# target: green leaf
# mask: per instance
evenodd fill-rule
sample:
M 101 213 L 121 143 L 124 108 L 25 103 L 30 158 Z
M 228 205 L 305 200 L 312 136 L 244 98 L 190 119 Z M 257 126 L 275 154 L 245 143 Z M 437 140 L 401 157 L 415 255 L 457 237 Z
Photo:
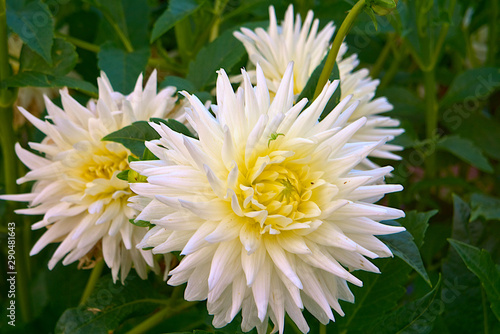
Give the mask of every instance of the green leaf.
M 122 171 L 116 175 L 117 178 L 121 180 L 128 181 L 128 175 L 130 170 L 128 169 L 123 171 Z
M 101 140 L 106 141 L 110 141 L 117 142 L 122 144 L 138 157 L 142 157 L 145 147 L 145 141 L 148 141 L 156 139 L 160 137 L 156 131 L 150 126 L 148 122 L 144 121 L 138 121 L 131 124 L 106 136 Z
M 3 83 L 6 87 L 26 87 L 30 86 L 37 87 L 66 87 L 77 90 L 92 96 L 97 96 L 97 88 L 90 83 L 79 79 L 69 77 L 48 75 L 48 74 L 31 71 L 26 71 L 13 76 L 5 80 Z
M 180 77 L 174 76 L 168 76 L 160 83 L 159 88 L 164 88 L 168 86 L 172 86 L 176 87 L 177 91 L 180 91 L 185 90 L 190 93 L 192 94 L 192 93 L 196 92 L 196 88 L 193 83 L 186 79 Z
M 476 276 L 469 271 L 467 269 L 460 257 L 451 246 L 442 267 L 443 283 L 442 294 L 441 298 L 445 304 L 445 311 L 442 316 L 444 324 L 448 329 L 449 333 L 484 333 L 483 324 L 485 321 L 483 314 L 480 283 Z M 459 196 L 453 195 L 453 225 L 451 237 L 457 239 L 464 241 L 469 242 L 469 222 L 470 209 L 465 201 L 462 200 Z M 464 310 L 467 310 L 468 317 L 463 317 Z
M 133 219 L 129 219 L 129 222 L 136 226 L 141 227 L 153 227 L 154 225 L 147 221 L 140 220 L 136 221 Z
M 7 3 L 7 24 L 23 41 L 27 45 L 38 54 L 48 63 L 52 62 L 51 56 L 54 34 L 54 21 L 48 6 L 39 0 L 26 3 L 24 1 L 10 0 Z
M 420 212 L 414 211 L 406 212 L 406 216 L 398 220 L 398 224 L 399 223 L 406 228 L 409 233 L 414 237 L 414 241 L 418 248 L 422 246 L 426 231 L 429 225 L 428 221 L 432 217 L 439 211 L 435 210 L 432 210 L 427 212 Z
M 78 56 L 75 50 L 75 46 L 60 38 L 56 38 L 52 47 L 51 55 L 52 59 L 52 64 L 47 63 L 43 58 L 29 48 L 23 47 L 20 58 L 21 71 L 34 71 L 57 76 L 63 76 L 70 72 L 75 66 L 78 60 Z
M 240 62 L 247 53 L 242 43 L 233 36 L 233 31 L 236 29 L 226 31 L 213 41 L 201 49 L 189 66 L 189 70 L 186 79 L 192 82 L 196 89 L 201 91 L 206 88 L 210 88 L 215 85 L 217 76 L 216 72 L 222 68 L 228 73 Z M 263 23 L 247 24 L 246 27 L 257 27 Z
M 98 56 L 98 62 L 99 68 L 105 72 L 114 88 L 124 94 L 130 93 L 133 89 L 140 73 L 145 70 L 150 54 L 149 48 L 144 48 L 136 50 L 130 53 L 120 48 L 116 47 L 113 43 L 107 42 L 101 46 Z
M 299 101 L 304 98 L 308 98 L 308 103 L 305 108 L 307 108 L 313 101 L 314 93 L 320 76 L 326 61 L 327 56 L 325 56 L 321 63 L 314 70 L 304 88 L 297 99 Z M 329 101 L 320 117 L 320 121 L 327 116 L 333 109 L 337 105 L 340 100 L 341 94 L 340 83 L 332 96 Z M 340 77 L 339 71 L 337 63 L 335 63 L 334 67 L 331 74 L 330 73 L 329 81 L 338 80 Z
M 470 140 L 484 152 L 488 156 L 497 160 L 500 160 L 500 122 L 484 113 L 484 112 L 473 109 L 472 110 L 464 106 L 459 106 L 459 107 L 446 110 L 443 114 L 444 125 L 451 131 L 453 131 L 461 137 Z
M 342 329 L 352 333 L 366 333 L 367 330 L 382 317 L 392 311 L 397 305 L 399 299 L 405 294 L 405 289 L 403 286 L 407 281 L 410 268 L 399 259 L 377 259 L 372 262 L 380 269 L 381 273 L 377 275 L 372 273 L 364 272 L 353 272 L 357 277 L 363 281 L 363 287 L 353 287 L 351 289 L 355 296 L 355 300 L 354 304 L 342 303 L 342 308 L 345 313 L 345 317 L 336 317 L 336 325 L 339 329 L 339 333 L 342 333 Z
M 128 36 L 131 43 L 135 48 L 149 48 L 148 40 L 149 36 L 150 8 L 147 0 L 122 0 L 122 4 L 126 23 Z
M 131 318 L 143 316 L 149 314 L 157 308 L 165 304 L 165 300 L 160 299 L 148 280 L 142 280 L 132 272 L 128 276 L 124 285 L 118 284 L 114 284 L 110 275 L 103 276 L 98 281 L 94 290 L 85 305 L 68 309 L 64 312 L 56 324 L 55 333 L 62 334 L 108 333 L 116 330 L 119 325 Z
M 195 135 L 193 135 L 190 131 L 185 125 L 174 119 L 167 119 L 167 120 L 159 118 L 151 118 L 150 121 L 157 123 L 162 123 L 166 125 L 171 129 L 176 132 L 183 134 L 186 136 L 197 139 Z
M 487 220 L 500 220 L 500 199 L 498 198 L 488 196 L 484 194 L 474 193 L 471 197 L 471 203 L 472 211 L 470 219 L 471 222 L 477 219 L 482 216 Z
M 388 235 L 382 235 L 377 237 L 384 242 L 390 248 L 394 255 L 398 257 L 407 263 L 411 267 L 431 286 L 430 279 L 426 271 L 418 248 L 414 241 L 413 237 L 408 231 L 404 231 L 399 233 Z M 393 225 L 391 220 L 386 223 Z
M 151 36 L 150 42 L 153 43 L 157 39 L 164 34 L 169 30 L 179 21 L 194 13 L 196 11 L 203 5 L 204 1 L 200 1 L 199 3 L 195 0 L 173 0 L 169 2 L 169 6 L 167 10 L 160 16 L 154 24 L 153 29 Z
M 488 160 L 483 154 L 481 150 L 471 141 L 467 139 L 462 138 L 458 136 L 447 136 L 440 140 L 437 145 L 437 148 L 443 150 L 447 151 L 451 153 L 457 157 L 471 165 L 476 167 L 482 171 L 492 173 L 493 169 Z
M 455 103 L 461 102 L 474 103 L 486 99 L 496 88 L 500 87 L 500 68 L 487 67 L 489 68 L 477 68 L 468 70 L 457 76 L 451 84 L 445 95 L 440 102 L 441 108 L 445 108 L 450 106 Z
M 441 275 L 438 281 L 430 292 L 421 298 L 406 304 L 382 319 L 379 323 L 374 326 L 376 329 L 372 332 L 383 334 L 405 333 L 426 334 L 432 330 L 436 318 L 442 313 L 444 309 L 441 304 L 440 296 L 441 288 Z
M 454 247 L 470 271 L 474 273 L 480 280 L 490 302 L 490 307 L 497 318 L 500 322 L 500 266 L 494 263 L 489 252 L 456 240 L 449 239 L 450 244 Z

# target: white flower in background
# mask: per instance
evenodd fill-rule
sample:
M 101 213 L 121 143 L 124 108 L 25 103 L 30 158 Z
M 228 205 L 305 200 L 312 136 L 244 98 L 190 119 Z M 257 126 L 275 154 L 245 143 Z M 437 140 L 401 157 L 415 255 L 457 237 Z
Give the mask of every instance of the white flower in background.
M 141 74 L 133 91 L 128 97 L 114 91 L 104 72 L 98 80 L 100 98 L 96 101 L 90 101 L 87 108 L 81 105 L 64 90 L 60 90 L 63 109 L 59 108 L 46 97 L 45 101 L 48 115 L 45 121 L 40 120 L 21 107 L 23 115 L 46 136 L 41 143 L 28 143 L 31 149 L 44 153 L 44 157 L 34 154 L 17 144 L 16 152 L 20 159 L 30 170 L 18 183 L 35 181 L 31 193 L 16 195 L 3 195 L 2 199 L 29 202 L 29 208 L 17 210 L 18 214 L 43 215 L 43 219 L 33 225 L 33 229 L 48 228 L 29 253 L 35 255 L 51 242 L 61 242 L 48 264 L 51 270 L 60 260 L 66 265 L 79 260 L 83 262 L 102 255 L 106 263 L 111 269 L 114 280 L 120 275 L 123 282 L 133 264 L 140 277 L 146 278 L 147 266 L 155 267 L 151 252 L 136 249 L 136 245 L 149 229 L 132 225 L 128 220 L 135 217 L 137 213 L 127 205 L 128 198 L 132 195 L 128 183 L 115 177 L 118 173 L 128 168 L 128 156 L 132 153 L 119 143 L 100 141 L 103 137 L 138 120 L 147 120 L 151 117 L 166 117 L 177 99 L 171 96 L 175 93 L 175 87 L 169 87 L 157 93 L 156 72 L 153 72 L 143 91 Z
M 318 19 L 313 20 L 313 12 L 309 11 L 302 25 L 300 15 L 294 19 L 293 6 L 289 5 L 282 25 L 278 26 L 274 8 L 269 6 L 270 22 L 268 31 L 258 27 L 254 31 L 244 28 L 234 34 L 244 45 L 249 55 L 250 62 L 254 66 L 258 63 L 261 67 L 267 80 L 268 86 L 272 93 L 276 92 L 289 61 L 294 61 L 294 93 L 297 97 L 305 87 L 310 76 L 328 52 L 331 39 L 335 29 L 333 22 L 329 22 L 323 29 L 318 32 L 319 23 Z M 396 128 L 400 121 L 379 114 L 392 110 L 392 106 L 384 96 L 373 100 L 379 80 L 372 80 L 367 69 L 353 70 L 360 64 L 356 54 L 344 58 L 348 46 L 343 42 L 337 58 L 340 77 L 341 100 L 351 95 L 353 96 L 348 106 L 359 101 L 359 105 L 351 116 L 348 122 L 353 122 L 363 116 L 367 117 L 366 125 L 351 138 L 351 142 L 375 141 L 388 137 L 388 142 L 405 130 Z M 371 152 L 369 157 L 376 157 L 397 160 L 401 158 L 391 152 L 403 149 L 399 145 L 384 144 Z M 375 168 L 378 166 L 365 158 L 362 163 L 363 167 Z M 248 71 L 251 77 L 255 84 L 255 71 Z
M 137 247 L 153 247 L 153 254 L 180 251 L 184 256 L 179 265 L 170 272 L 169 285 L 179 285 L 187 282 L 185 300 L 207 300 L 208 312 L 214 315 L 214 327 L 226 326 L 241 309 L 243 332 L 257 327 L 259 333 L 266 333 L 269 317 L 282 334 L 286 312 L 302 332 L 310 330 L 301 312 L 305 307 L 324 324 L 334 319 L 332 308 L 343 316 L 338 299 L 354 302 L 347 281 L 359 286 L 363 283 L 349 272 L 357 269 L 379 272 L 365 257 L 373 258 L 391 256 L 390 250 L 374 236 L 399 232 L 404 228 L 379 224 L 379 220 L 394 219 L 404 216 L 403 211 L 373 204 L 387 193 L 402 190 L 401 185 L 378 185 L 393 168 L 387 167 L 366 171 L 352 170 L 358 163 L 384 142 L 346 143 L 367 122 L 364 117 L 345 125 L 358 103 L 346 106 L 350 99 L 343 100 L 321 123 L 317 121 L 338 82 L 327 84 L 316 101 L 304 111 L 305 99 L 293 105 L 293 68 L 290 64 L 272 102 L 263 73 L 257 65 L 257 85 L 253 88 L 249 76 L 243 71 L 243 86 L 235 93 L 225 72 L 221 69 L 217 82 L 217 105 L 212 107 L 215 118 L 195 96 L 185 93 L 192 106 L 187 112 L 188 121 L 198 134 L 199 140 L 184 136 L 163 125 L 151 124 L 162 137 L 145 144 L 160 160 L 131 162 L 131 168 L 147 177 L 147 183 L 133 183 L 130 188 L 139 196 L 131 197 L 132 207 L 141 211 L 137 218 L 155 224 Z

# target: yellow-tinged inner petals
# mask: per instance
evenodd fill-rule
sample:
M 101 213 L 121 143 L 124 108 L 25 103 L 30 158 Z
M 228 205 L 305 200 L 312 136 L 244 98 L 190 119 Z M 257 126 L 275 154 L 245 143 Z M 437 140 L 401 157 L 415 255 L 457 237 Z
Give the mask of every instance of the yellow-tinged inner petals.
M 261 233 L 279 234 L 283 231 L 298 228 L 304 228 L 304 224 L 308 225 L 312 220 L 311 218 L 319 216 L 321 212 L 320 208 L 312 199 L 318 185 L 326 183 L 321 179 L 322 173 L 315 172 L 307 165 L 294 163 L 294 155 L 287 151 L 273 151 L 268 154 L 255 159 L 255 166 L 249 166 L 248 171 L 242 179 L 244 183 L 239 185 L 238 199 L 246 217 L 253 220 L 255 224 L 259 224 Z

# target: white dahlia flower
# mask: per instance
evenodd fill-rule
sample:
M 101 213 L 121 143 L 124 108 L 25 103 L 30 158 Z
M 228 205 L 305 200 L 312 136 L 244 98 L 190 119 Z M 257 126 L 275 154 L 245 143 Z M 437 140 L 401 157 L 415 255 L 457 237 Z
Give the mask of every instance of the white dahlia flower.
M 275 325 L 275 330 L 283 333 L 286 312 L 303 333 L 309 329 L 301 311 L 305 307 L 324 324 L 334 319 L 332 308 L 343 316 L 338 300 L 354 301 L 346 282 L 361 286 L 362 282 L 349 272 L 358 269 L 379 272 L 365 257 L 373 258 L 391 256 L 390 250 L 374 236 L 399 232 L 404 228 L 379 224 L 379 220 L 394 219 L 404 216 L 402 211 L 373 203 L 387 193 L 402 190 L 400 185 L 377 185 L 393 168 L 387 167 L 366 171 L 352 170 L 358 163 L 384 142 L 346 143 L 367 122 L 364 117 L 345 125 L 358 103 L 346 108 L 349 98 L 345 99 L 321 122 L 316 121 L 339 83 L 327 84 L 318 98 L 305 111 L 306 99 L 293 104 L 293 68 L 290 64 L 272 102 L 262 70 L 256 66 L 257 84 L 254 88 L 244 70 L 242 87 L 235 93 L 225 72 L 220 70 L 217 82 L 217 105 L 212 108 L 215 118 L 195 96 L 185 93 L 192 106 L 187 112 L 188 121 L 197 132 L 200 140 L 184 136 L 163 125 L 151 124 L 162 137 L 145 145 L 161 160 L 132 162 L 130 167 L 148 178 L 146 183 L 133 183 L 130 188 L 139 195 L 131 198 L 132 206 L 141 211 L 137 218 L 155 224 L 137 247 L 153 247 L 153 254 L 180 251 L 184 256 L 179 265 L 170 272 L 169 285 L 186 284 L 185 300 L 207 300 L 208 312 L 214 315 L 214 327 L 226 326 L 241 309 L 243 332 L 257 327 L 259 333 L 266 333 L 269 317 Z
M 114 91 L 104 72 L 98 80 L 100 98 L 96 101 L 90 101 L 87 107 L 82 106 L 64 90 L 60 91 L 63 110 L 45 98 L 48 116 L 44 122 L 20 107 L 21 113 L 36 127 L 46 135 L 41 143 L 29 142 L 30 149 L 43 153 L 43 157 L 33 153 L 16 144 L 16 152 L 19 158 L 30 170 L 18 183 L 35 181 L 31 193 L 16 195 L 2 195 L 2 199 L 29 202 L 29 208 L 17 210 L 18 214 L 43 215 L 43 219 L 33 225 L 33 229 L 48 228 L 29 253 L 35 255 L 51 242 L 61 242 L 48 264 L 50 270 L 61 260 L 66 265 L 78 260 L 82 263 L 102 256 L 116 281 L 120 271 L 121 281 L 125 279 L 133 265 L 140 277 L 146 278 L 147 266 L 156 268 L 151 252 L 138 250 L 135 246 L 147 232 L 147 228 L 134 226 L 128 221 L 136 216 L 136 211 L 127 206 L 128 198 L 133 195 L 127 182 L 117 178 L 118 173 L 128 168 L 128 156 L 132 153 L 119 143 L 102 141 L 103 137 L 138 120 L 147 120 L 151 117 L 166 117 L 175 104 L 175 87 L 169 87 L 157 93 L 156 71 L 150 77 L 143 91 L 141 74 L 135 88 L 130 95 L 126 96 Z
M 250 65 L 254 67 L 258 63 L 261 67 L 267 80 L 268 86 L 272 93 L 276 92 L 289 62 L 294 61 L 294 93 L 297 97 L 305 87 L 310 76 L 328 52 L 335 27 L 331 21 L 318 33 L 319 19 L 313 20 L 313 12 L 309 11 L 303 24 L 299 15 L 294 19 L 293 6 L 289 5 L 282 25 L 278 26 L 274 8 L 269 6 L 270 24 L 267 32 L 261 28 L 257 28 L 253 31 L 246 28 L 241 28 L 241 32 L 235 32 L 234 36 L 243 43 L 249 55 Z M 353 70 L 360 64 L 356 54 L 344 58 L 348 46 L 343 42 L 336 59 L 339 70 L 340 78 L 341 100 L 352 94 L 349 105 L 359 101 L 359 105 L 350 117 L 349 122 L 353 122 L 362 117 L 367 117 L 367 121 L 364 127 L 351 138 L 351 142 L 375 141 L 388 137 L 388 142 L 405 130 L 396 128 L 400 121 L 379 114 L 392 110 L 392 106 L 384 96 L 373 100 L 379 80 L 372 80 L 367 69 Z M 370 152 L 370 157 L 374 157 L 398 160 L 401 158 L 391 152 L 401 150 L 400 146 L 385 144 Z M 378 166 L 365 158 L 362 163 L 365 167 L 375 168 Z M 255 83 L 255 71 L 249 71 L 253 83 Z

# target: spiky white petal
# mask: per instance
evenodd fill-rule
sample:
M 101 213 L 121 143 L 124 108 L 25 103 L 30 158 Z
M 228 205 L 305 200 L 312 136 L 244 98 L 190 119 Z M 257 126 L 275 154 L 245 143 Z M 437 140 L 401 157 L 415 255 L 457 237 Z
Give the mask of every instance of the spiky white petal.
M 372 204 L 386 193 L 401 190 L 400 185 L 378 185 L 378 181 L 391 171 L 390 167 L 361 171 L 352 169 L 371 152 L 384 144 L 384 140 L 353 143 L 348 142 L 367 121 L 363 117 L 349 124 L 343 114 L 354 111 L 343 102 L 331 117 L 319 122 L 318 118 L 337 86 L 337 82 L 327 84 L 318 99 L 303 111 L 306 100 L 293 104 L 293 64 L 290 64 L 271 104 L 266 81 L 260 79 L 256 87 L 251 86 L 249 75 L 243 71 L 243 85 L 235 93 L 225 72 L 220 70 L 217 82 L 217 105 L 213 109 L 214 115 L 194 96 L 184 93 L 191 104 L 187 119 L 199 135 L 199 140 L 184 136 L 161 124 L 151 124 L 162 138 L 146 144 L 160 160 L 132 162 L 131 167 L 148 178 L 146 183 L 133 183 L 130 188 L 140 196 L 131 197 L 131 207 L 142 211 L 137 219 L 147 220 L 156 225 L 145 235 L 138 248 L 153 247 L 153 253 L 181 252 L 184 256 L 179 265 L 170 272 L 169 285 L 188 284 L 184 295 L 187 300 L 207 300 L 208 312 L 214 315 L 213 325 L 220 328 L 228 323 L 241 311 L 243 332 L 255 327 L 259 333 L 266 333 L 269 318 L 281 334 L 284 330 L 284 319 L 286 312 L 304 333 L 309 329 L 301 311 L 304 307 L 324 323 L 334 319 L 332 308 L 343 316 L 338 300 L 354 301 L 346 282 L 361 286 L 362 282 L 345 268 L 380 272 L 365 257 L 391 256 L 390 250 L 373 235 L 400 232 L 403 228 L 379 224 L 381 220 L 398 218 L 404 215 L 403 211 Z M 262 79 L 263 72 L 257 64 L 256 76 Z M 335 128 L 325 127 L 323 122 L 335 124 Z
M 322 30 L 318 31 L 319 19 L 313 20 L 313 11 L 308 12 L 303 24 L 299 15 L 294 19 L 293 7 L 291 4 L 286 11 L 284 20 L 280 26 L 277 22 L 274 7 L 269 7 L 270 23 L 268 30 L 257 28 L 253 31 L 244 27 L 233 35 L 244 44 L 249 55 L 250 65 L 254 67 L 258 62 L 261 67 L 271 92 L 276 93 L 282 77 L 289 62 L 294 61 L 294 83 L 293 90 L 296 97 L 301 93 L 314 70 L 319 65 L 329 49 L 329 44 L 335 30 L 334 22 L 329 22 Z M 374 99 L 375 92 L 380 80 L 372 80 L 367 69 L 354 70 L 359 64 L 356 53 L 346 58 L 347 45 L 343 42 L 337 56 L 337 62 L 340 78 L 341 100 L 351 97 L 347 104 L 360 103 L 349 117 L 349 122 L 353 122 L 362 117 L 367 117 L 367 124 L 351 138 L 351 142 L 376 141 L 386 138 L 389 142 L 405 130 L 398 128 L 400 121 L 384 116 L 379 115 L 394 109 L 384 96 Z M 402 147 L 395 145 L 383 145 L 372 151 L 369 156 L 397 160 L 401 159 L 392 151 L 400 151 Z M 368 159 L 364 159 L 360 167 L 369 168 L 377 167 Z M 256 73 L 252 69 L 249 73 L 255 84 Z
M 147 266 L 157 269 L 150 252 L 140 250 L 135 247 L 146 233 L 148 229 L 131 225 L 128 220 L 136 217 L 137 212 L 126 204 L 132 193 L 127 182 L 115 177 L 119 172 L 128 168 L 127 158 L 132 153 L 120 144 L 101 140 L 105 136 L 138 120 L 148 120 L 152 117 L 166 117 L 175 105 L 175 87 L 169 87 L 157 93 L 156 72 L 153 72 L 143 90 L 141 74 L 132 93 L 126 96 L 114 91 L 104 72 L 98 80 L 100 99 L 90 101 L 87 107 L 81 105 L 69 95 L 66 90 L 61 90 L 62 110 L 45 97 L 45 101 L 48 115 L 45 120 L 40 120 L 21 107 L 20 112 L 46 136 L 41 143 L 29 143 L 31 148 L 44 154 L 42 157 L 16 144 L 16 152 L 19 158 L 31 170 L 17 182 L 35 181 L 31 193 L 19 195 L 3 195 L 2 200 L 29 201 L 29 208 L 17 210 L 18 214 L 43 215 L 43 219 L 33 225 L 33 229 L 48 228 L 31 250 L 31 255 L 37 254 L 50 243 L 61 242 L 48 264 L 51 270 L 60 260 L 66 265 L 75 261 L 99 255 L 100 250 L 116 281 L 119 272 L 123 282 L 133 264 L 139 276 L 146 278 Z

